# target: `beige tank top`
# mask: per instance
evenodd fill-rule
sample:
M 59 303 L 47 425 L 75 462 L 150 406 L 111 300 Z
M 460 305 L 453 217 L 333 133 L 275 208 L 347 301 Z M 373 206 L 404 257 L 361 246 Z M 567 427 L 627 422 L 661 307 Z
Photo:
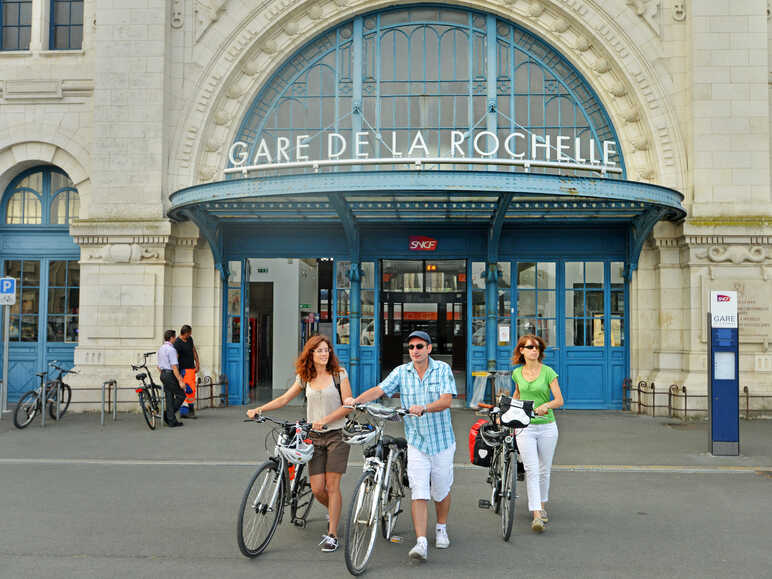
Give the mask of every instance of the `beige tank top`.
M 307 409 L 307 420 L 310 422 L 318 422 L 342 406 L 340 395 L 335 385 L 334 380 L 330 378 L 329 386 L 321 390 L 316 390 L 306 385 Z M 327 425 L 327 431 L 341 429 L 345 424 L 347 418 L 344 417 Z M 343 379 L 343 375 L 341 375 L 341 380 Z

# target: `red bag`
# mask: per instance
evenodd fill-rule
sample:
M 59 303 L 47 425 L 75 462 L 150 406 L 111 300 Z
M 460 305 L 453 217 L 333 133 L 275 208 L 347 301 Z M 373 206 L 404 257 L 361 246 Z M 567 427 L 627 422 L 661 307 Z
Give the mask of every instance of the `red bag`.
M 488 447 L 481 438 L 479 432 L 481 427 L 489 422 L 487 419 L 478 419 L 471 428 L 469 434 L 469 444 L 470 462 L 475 465 L 480 466 L 489 466 L 492 452 L 493 449 Z

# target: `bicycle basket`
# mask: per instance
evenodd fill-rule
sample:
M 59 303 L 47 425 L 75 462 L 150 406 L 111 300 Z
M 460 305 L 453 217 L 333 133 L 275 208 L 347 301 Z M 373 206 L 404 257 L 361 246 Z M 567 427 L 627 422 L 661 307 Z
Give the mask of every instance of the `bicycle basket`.
M 510 427 L 522 428 L 528 426 L 531 420 L 531 415 L 533 411 L 533 401 L 525 401 L 513 399 L 507 396 L 500 396 L 498 405 L 502 412 L 500 419 L 502 425 Z

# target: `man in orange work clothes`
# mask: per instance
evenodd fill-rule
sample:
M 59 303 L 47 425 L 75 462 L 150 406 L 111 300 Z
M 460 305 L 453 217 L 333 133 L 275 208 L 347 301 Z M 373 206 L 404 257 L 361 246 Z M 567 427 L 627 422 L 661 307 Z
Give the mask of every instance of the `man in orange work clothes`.
M 178 354 L 179 364 L 179 371 L 183 378 L 181 386 L 186 394 L 185 402 L 180 409 L 180 414 L 181 418 L 196 418 L 195 413 L 196 387 L 196 375 L 200 368 L 198 355 L 192 337 L 192 327 L 186 324 L 181 327 L 179 335 L 175 341 L 174 346 Z

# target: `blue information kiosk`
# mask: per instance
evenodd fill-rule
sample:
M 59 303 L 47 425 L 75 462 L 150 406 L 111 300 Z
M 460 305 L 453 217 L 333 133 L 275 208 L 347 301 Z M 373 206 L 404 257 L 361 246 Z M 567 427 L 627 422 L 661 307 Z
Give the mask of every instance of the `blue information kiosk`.
M 708 321 L 709 334 L 708 339 L 709 447 L 710 453 L 717 456 L 739 456 L 739 377 L 737 291 L 712 291 Z

